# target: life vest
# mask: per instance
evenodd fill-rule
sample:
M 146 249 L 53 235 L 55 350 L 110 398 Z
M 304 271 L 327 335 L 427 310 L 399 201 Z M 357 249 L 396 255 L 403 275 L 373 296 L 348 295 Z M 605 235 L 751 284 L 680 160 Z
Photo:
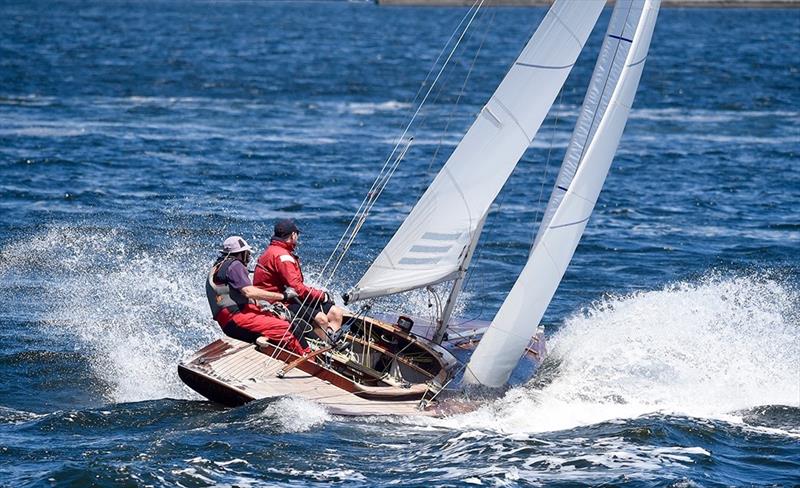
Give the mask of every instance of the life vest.
M 235 289 L 233 290 L 227 285 L 227 271 L 236 258 L 228 257 L 217 261 L 210 270 L 206 284 L 206 294 L 213 318 L 217 318 L 218 314 L 224 309 L 228 310 L 232 314 L 240 312 L 250 301 Z M 223 283 L 218 285 L 215 281 L 215 277 Z

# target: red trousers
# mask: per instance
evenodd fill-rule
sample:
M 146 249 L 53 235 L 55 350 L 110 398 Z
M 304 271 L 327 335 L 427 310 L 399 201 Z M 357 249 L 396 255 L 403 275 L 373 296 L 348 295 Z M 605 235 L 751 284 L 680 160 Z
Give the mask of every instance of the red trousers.
M 261 311 L 256 305 L 249 304 L 240 312 L 233 314 L 224 309 L 215 317 L 225 333 L 238 339 L 248 340 L 248 338 L 239 336 L 230 332 L 230 322 L 234 323 L 239 328 L 251 333 L 255 337 L 262 336 L 300 355 L 307 353 L 295 337 L 289 330 L 290 326 L 289 322 Z

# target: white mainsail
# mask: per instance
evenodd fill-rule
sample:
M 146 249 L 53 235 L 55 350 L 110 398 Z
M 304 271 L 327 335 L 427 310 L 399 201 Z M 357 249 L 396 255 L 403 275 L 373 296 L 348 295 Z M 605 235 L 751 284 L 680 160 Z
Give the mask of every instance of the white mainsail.
M 556 0 L 512 67 L 446 163 L 393 237 L 348 296 L 351 301 L 392 294 L 455 279 L 473 240 L 477 238 L 478 226 L 515 166 L 533 139 L 577 59 L 604 5 L 605 0 Z
M 577 246 L 598 197 L 626 123 L 647 55 L 660 0 L 617 0 L 610 23 L 571 142 L 528 261 L 515 284 L 470 359 L 463 379 L 467 383 L 498 387 L 506 382 L 533 335 L 559 284 Z

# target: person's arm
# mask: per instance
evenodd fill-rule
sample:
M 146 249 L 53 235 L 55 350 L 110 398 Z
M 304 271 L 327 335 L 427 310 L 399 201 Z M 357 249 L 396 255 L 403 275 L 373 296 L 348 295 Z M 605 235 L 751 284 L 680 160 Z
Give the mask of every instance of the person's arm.
M 278 269 L 289 287 L 293 288 L 297 293 L 301 300 L 307 300 L 308 297 L 315 300 L 322 300 L 325 294 L 323 291 L 307 286 L 302 282 L 302 275 L 296 261 L 291 255 L 285 254 L 278 257 Z
M 250 279 L 246 267 L 238 261 L 231 264 L 228 270 L 228 285 L 237 290 L 249 300 L 254 300 L 281 301 L 285 299 L 285 294 L 274 292 L 264 290 L 253 285 Z
M 272 302 L 285 300 L 285 294 L 281 293 L 267 291 L 252 285 L 242 287 L 239 291 L 246 297 L 251 300 L 266 300 Z

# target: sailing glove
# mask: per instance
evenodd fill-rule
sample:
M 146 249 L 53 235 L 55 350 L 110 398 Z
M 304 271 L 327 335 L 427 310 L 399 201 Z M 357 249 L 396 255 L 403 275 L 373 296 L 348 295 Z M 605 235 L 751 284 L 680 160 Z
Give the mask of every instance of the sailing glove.
M 294 288 L 290 287 L 285 287 L 283 294 L 283 301 L 285 302 L 287 301 L 300 302 L 300 298 L 298 294 Z

